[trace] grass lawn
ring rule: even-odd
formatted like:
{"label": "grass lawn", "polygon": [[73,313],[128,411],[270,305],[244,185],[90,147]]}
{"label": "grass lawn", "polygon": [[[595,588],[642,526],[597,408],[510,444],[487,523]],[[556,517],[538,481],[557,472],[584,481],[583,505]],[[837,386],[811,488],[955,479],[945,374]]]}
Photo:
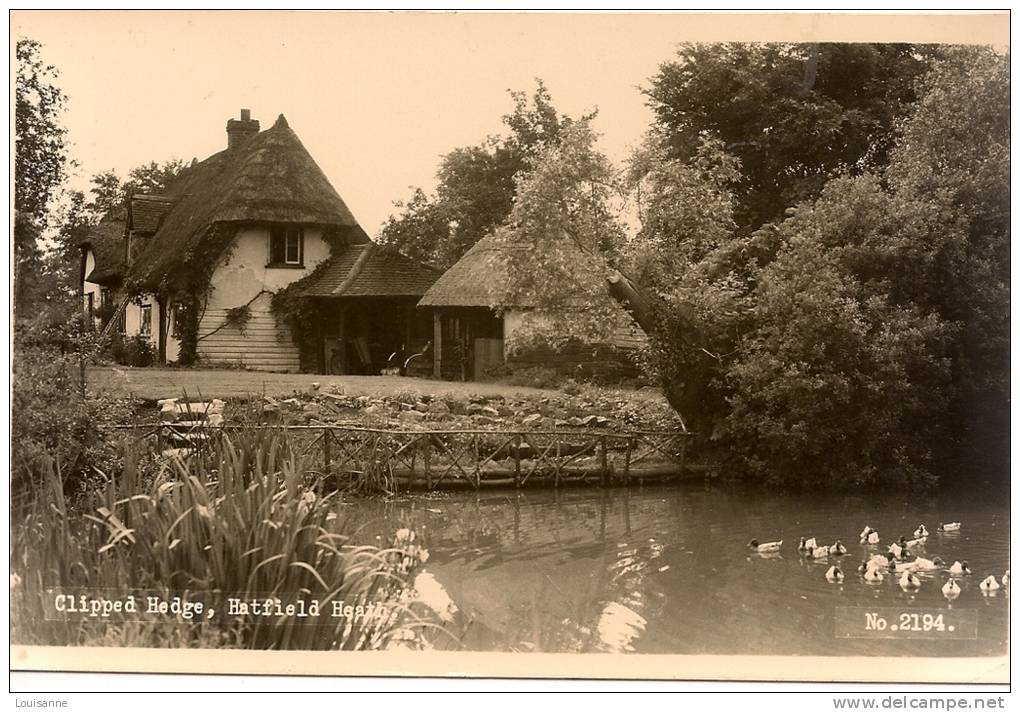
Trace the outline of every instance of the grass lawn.
{"label": "grass lawn", "polygon": [[346,395],[363,395],[383,398],[402,392],[415,391],[436,396],[461,395],[514,395],[539,397],[557,395],[556,391],[496,383],[452,382],[394,376],[330,376],[314,374],[295,374],[219,369],[210,370],[116,367],[91,367],[87,375],[90,388],[152,400],[183,396],[209,398],[245,397],[250,395],[287,396],[297,391],[308,391],[316,381],[324,390],[333,384],[341,385]]}

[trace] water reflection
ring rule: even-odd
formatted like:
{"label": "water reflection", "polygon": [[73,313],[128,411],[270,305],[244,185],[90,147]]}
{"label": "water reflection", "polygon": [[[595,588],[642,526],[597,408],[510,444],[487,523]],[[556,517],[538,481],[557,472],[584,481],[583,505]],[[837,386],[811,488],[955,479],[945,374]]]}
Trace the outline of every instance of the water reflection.
{"label": "water reflection", "polygon": [[[918,497],[907,503],[894,498],[772,496],[698,487],[681,489],[553,490],[493,493],[453,493],[351,505],[347,510],[381,535],[407,525],[421,534],[431,554],[424,570],[449,598],[466,648],[480,650],[705,653],[968,656],[1006,653],[1008,589],[984,597],[977,584],[991,573],[1000,578],[1008,566],[1008,498]],[[978,640],[859,640],[834,637],[835,608],[858,606],[978,609]],[[857,545],[857,534],[866,521],[882,533],[883,542],[892,542],[925,522],[932,535],[917,550],[921,557],[968,561],[974,575],[956,577],[961,592],[950,605],[942,594],[948,570],[914,572],[922,584],[918,591],[902,591],[898,574],[886,573],[882,581],[864,581],[857,564],[886,547]],[[803,536],[823,542],[850,541],[846,556],[813,560],[798,554],[796,542]],[[781,552],[749,552],[749,538],[786,541]],[[933,529],[941,521],[964,521],[961,531],[938,534]],[[830,583],[824,574],[837,563],[846,576],[842,582]]]}

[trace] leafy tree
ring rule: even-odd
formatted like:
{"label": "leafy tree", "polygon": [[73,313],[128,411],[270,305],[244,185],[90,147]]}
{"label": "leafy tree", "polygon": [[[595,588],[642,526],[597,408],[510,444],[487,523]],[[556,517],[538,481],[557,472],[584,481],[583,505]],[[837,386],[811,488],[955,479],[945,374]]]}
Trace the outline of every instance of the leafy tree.
{"label": "leafy tree", "polygon": [[[966,393],[995,393],[1002,405],[1008,395],[1008,59],[989,51],[949,49],[938,53],[917,89],[919,100],[911,113],[889,129],[886,169],[827,179],[817,194],[787,210],[782,218],[752,231],[742,221],[747,173],[724,139],[705,131],[680,155],[667,131],[656,130],[634,160],[629,178],[640,194],[641,230],[616,261],[611,257],[596,264],[612,296],[628,307],[650,336],[649,363],[662,380],[664,393],[690,427],[718,445],[717,452],[742,471],[770,481],[803,484],[818,476],[831,485],[925,480],[932,471],[945,471],[945,445],[960,436],[958,412],[972,413]],[[543,267],[544,242],[559,231],[568,234],[570,200],[606,175],[584,159],[591,142],[563,140],[558,150],[545,151],[532,174],[519,181],[515,205],[503,231],[517,240],[512,255],[519,276]],[[556,304],[558,279],[522,282],[535,304],[544,304],[540,293],[554,283],[549,308]],[[997,434],[1008,436],[1008,420],[1000,419]],[[588,255],[600,257],[588,232]]]}
{"label": "leafy tree", "polygon": [[64,139],[66,132],[61,120],[66,106],[66,96],[56,83],[60,73],[55,67],[44,62],[41,55],[41,44],[32,39],[21,39],[16,44],[17,70],[15,92],[15,166],[14,185],[16,218],[14,228],[15,306],[24,306],[31,297],[39,291],[38,274],[42,257],[38,242],[47,225],[52,201],[65,178],[69,162]]}
{"label": "leafy tree", "polygon": [[51,200],[67,174],[68,160],[64,139],[66,131],[61,121],[66,105],[66,97],[56,83],[60,73],[54,66],[45,64],[41,56],[42,44],[30,39],[21,39],[16,44],[17,75],[16,80],[15,137],[15,209],[20,213],[32,215],[44,225]]}
{"label": "leafy tree", "polygon": [[490,138],[476,146],[458,148],[443,156],[437,175],[438,185],[434,196],[428,196],[418,187],[409,201],[395,203],[401,214],[389,218],[380,235],[380,241],[392,245],[409,256],[444,267],[452,265],[480,239],[488,234],[507,217],[513,204],[516,176],[531,169],[535,158],[544,148],[557,142],[563,128],[571,123],[571,119],[556,112],[549,93],[540,79],[530,99],[524,92],[511,92],[515,108],[502,119],[509,130],[507,135]]}
{"label": "leafy tree", "polygon": [[508,275],[505,305],[529,305],[532,317],[524,328],[518,330],[512,348],[538,343],[558,347],[573,339],[590,342],[605,341],[615,328],[617,308],[603,286],[604,274],[618,260],[625,233],[615,214],[614,200],[622,194],[622,185],[609,161],[595,147],[596,136],[585,118],[562,128],[558,142],[547,145],[530,171],[518,174],[515,201],[505,222],[494,234],[505,260]]}
{"label": "leafy tree", "polygon": [[856,175],[885,166],[893,140],[892,124],[915,98],[914,81],[927,68],[931,48],[902,44],[687,44],[680,47],[675,60],[663,64],[645,91],[672,156],[687,161],[696,154],[703,133],[721,140],[726,151],[741,161],[744,178],[738,190],[737,223],[747,232],[782,216],[785,209],[817,196],[828,179],[840,174]]}

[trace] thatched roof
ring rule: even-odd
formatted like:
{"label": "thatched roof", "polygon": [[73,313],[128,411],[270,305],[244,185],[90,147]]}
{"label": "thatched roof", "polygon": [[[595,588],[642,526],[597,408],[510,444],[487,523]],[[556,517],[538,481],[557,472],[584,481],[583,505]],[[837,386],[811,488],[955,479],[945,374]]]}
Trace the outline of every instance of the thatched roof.
{"label": "thatched roof", "polygon": [[[524,301],[519,295],[514,296],[509,289],[509,274],[507,255],[508,245],[493,233],[483,238],[442,275],[418,303],[418,307],[510,307],[525,308],[538,306],[535,302]],[[551,268],[548,274],[538,275],[539,279],[555,280],[555,287],[563,293],[562,307],[568,307],[582,298],[570,275],[558,274]],[[565,237],[554,245],[564,264],[575,265],[590,263],[592,258],[583,252],[570,240]],[[521,245],[512,249],[528,250],[533,248]]]}
{"label": "thatched roof", "polygon": [[126,211],[121,209],[109,212],[84,238],[80,243],[81,247],[91,249],[95,258],[95,265],[92,271],[85,276],[85,280],[97,284],[109,284],[118,282],[123,278],[125,267],[125,244],[124,235],[126,223]]}
{"label": "thatched roof", "polygon": [[299,288],[299,293],[304,296],[335,297],[389,296],[410,296],[419,297],[425,293],[440,276],[441,271],[417,262],[391,249],[373,243],[349,246],[340,254],[330,258],[307,283]]}
{"label": "thatched roof", "polygon": [[419,307],[453,306],[464,307],[493,307],[501,305],[507,293],[508,271],[503,247],[493,234],[481,239],[435,282],[418,303]]}
{"label": "thatched roof", "polygon": [[[165,197],[174,202],[151,239],[151,245],[131,267],[129,277],[135,287],[153,289],[189,261],[196,259],[206,262],[217,257],[202,250],[203,240],[212,239],[210,228],[219,223],[292,223],[340,228],[349,242],[366,242],[367,237],[346,205],[281,115],[272,128],[258,134],[239,147],[222,151],[189,168],[167,189]],[[227,245],[212,245],[213,251],[225,249]]]}

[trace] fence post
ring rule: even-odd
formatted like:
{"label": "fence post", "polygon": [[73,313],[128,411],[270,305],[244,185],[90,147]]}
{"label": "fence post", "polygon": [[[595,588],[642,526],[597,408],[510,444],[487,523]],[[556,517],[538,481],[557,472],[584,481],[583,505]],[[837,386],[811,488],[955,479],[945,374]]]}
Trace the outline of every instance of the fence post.
{"label": "fence post", "polygon": [[631,454],[633,446],[633,436],[627,436],[627,447],[625,455],[624,472],[624,482],[625,486],[629,486],[630,476],[630,468]]}
{"label": "fence post", "polygon": [[521,486],[521,454],[520,452],[522,440],[521,434],[517,433],[515,436],[515,450],[514,454],[515,464],[515,486],[519,489]]}
{"label": "fence post", "polygon": [[431,471],[430,467],[431,463],[432,439],[434,437],[433,433],[429,433],[426,439],[426,445],[424,455],[424,466],[426,482],[426,488],[431,491],[432,488]]}
{"label": "fence post", "polygon": [[413,447],[410,448],[411,452],[411,465],[408,480],[408,490],[413,491],[415,487],[415,480],[418,451],[420,448],[420,438],[413,441]]}
{"label": "fence post", "polygon": [[329,428],[323,428],[323,452],[324,468],[323,473],[324,477],[328,477],[331,467],[331,448],[332,430]]}
{"label": "fence post", "polygon": [[561,442],[560,435],[556,434],[556,460],[554,470],[554,483],[555,487],[559,487],[561,472]]}
{"label": "fence post", "polygon": [[679,465],[679,471],[682,478],[685,471],[685,464],[687,444],[687,436],[681,436],[681,443]]}
{"label": "fence post", "polygon": [[607,483],[608,471],[607,439],[605,434],[600,436],[600,453],[601,465],[600,482],[602,487],[605,487]]}
{"label": "fence post", "polygon": [[481,474],[481,469],[479,447],[479,438],[478,433],[473,433],[474,466],[476,477],[476,490],[480,488]]}

